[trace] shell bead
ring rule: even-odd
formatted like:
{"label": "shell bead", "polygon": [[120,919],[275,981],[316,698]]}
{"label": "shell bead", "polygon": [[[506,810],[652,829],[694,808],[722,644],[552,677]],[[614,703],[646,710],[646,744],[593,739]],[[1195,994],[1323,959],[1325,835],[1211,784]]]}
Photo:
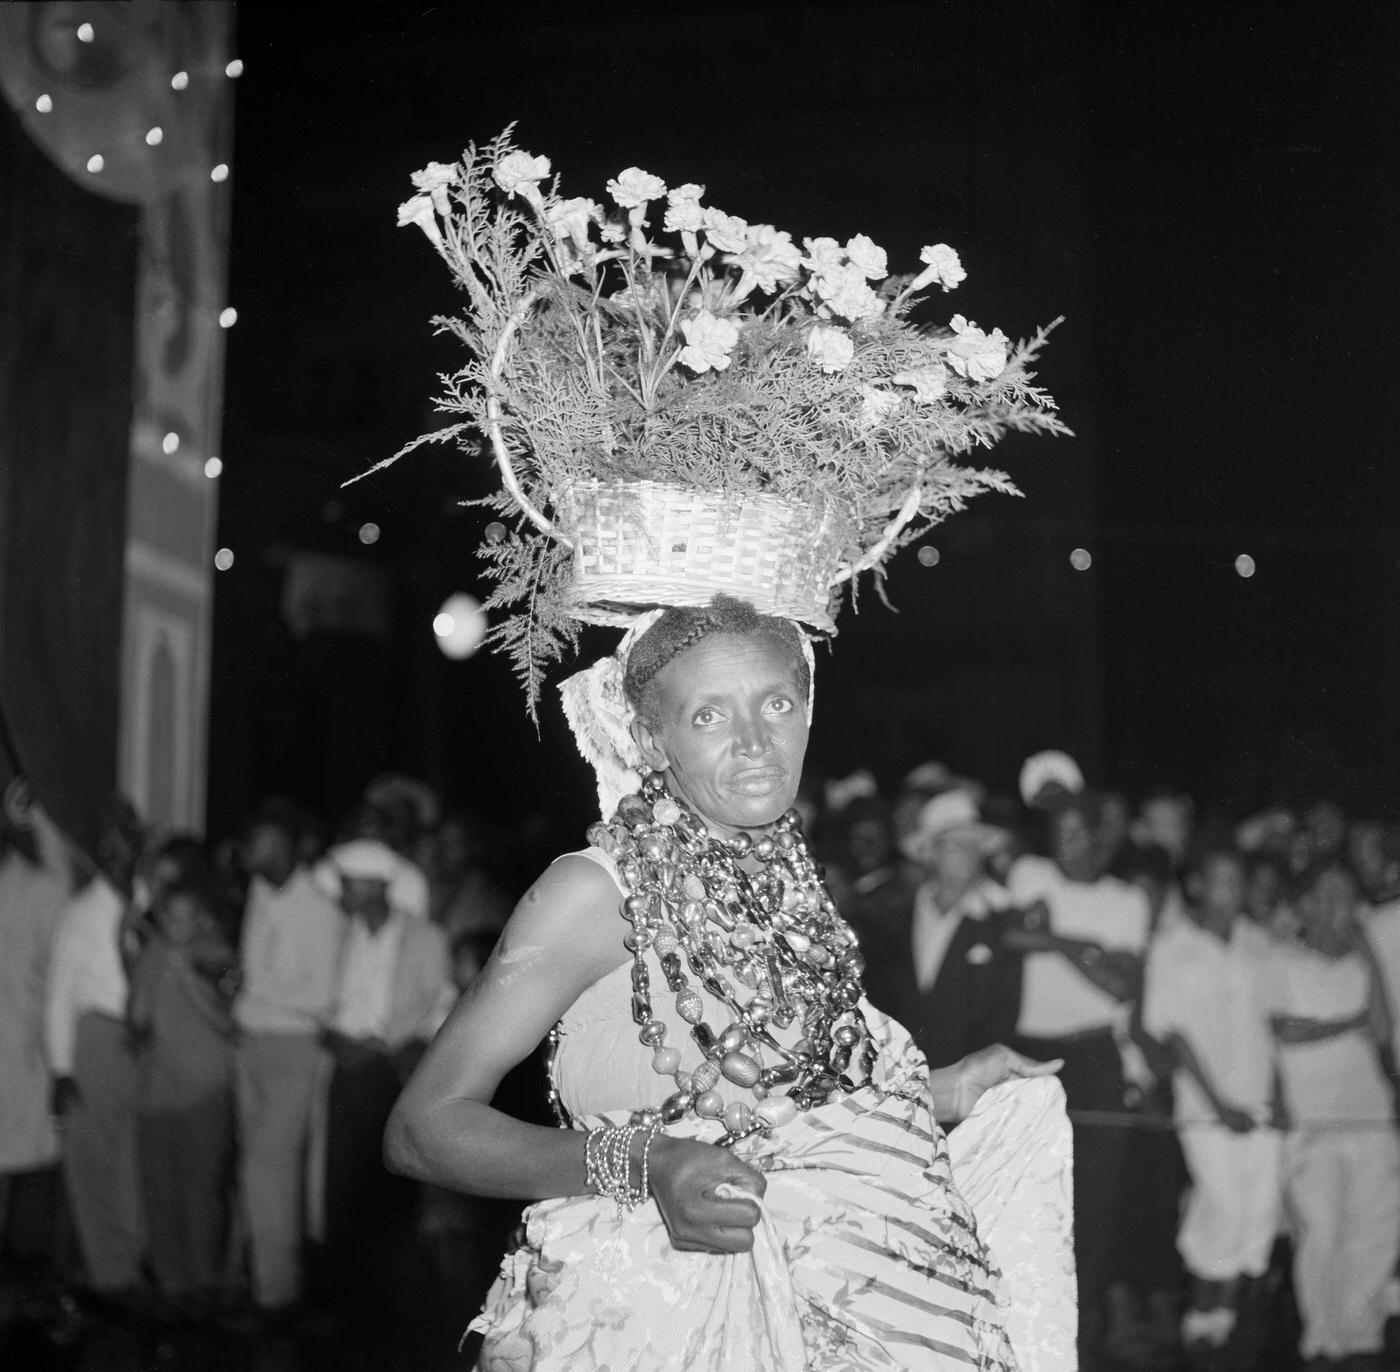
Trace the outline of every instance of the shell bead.
{"label": "shell bead", "polygon": [[680,807],[671,798],[667,797],[655,802],[652,808],[652,815],[656,823],[669,826],[674,825],[681,815]]}
{"label": "shell bead", "polygon": [[723,1119],[725,1127],[732,1133],[738,1133],[748,1128],[752,1115],[750,1107],[745,1103],[736,1101],[729,1104],[724,1108]]}
{"label": "shell bead", "polygon": [[758,1104],[754,1109],[754,1116],[770,1128],[778,1128],[790,1122],[797,1115],[797,1103],[789,1096],[771,1096]]}
{"label": "shell bead", "polygon": [[732,1051],[726,1052],[720,1063],[722,1073],[728,1080],[741,1087],[751,1088],[758,1084],[762,1069],[753,1058],[742,1052]]}
{"label": "shell bead", "polygon": [[738,1023],[732,1023],[720,1034],[719,1045],[723,1052],[728,1053],[742,1050],[747,1044],[749,1035],[745,1025]]}
{"label": "shell bead", "polygon": [[660,1047],[654,1053],[652,1059],[652,1066],[654,1071],[661,1075],[670,1075],[675,1072],[680,1065],[681,1057],[679,1050],[673,1047]]}
{"label": "shell bead", "polygon": [[688,1023],[694,1025],[699,1023],[704,1013],[703,1001],[699,993],[688,987],[676,994],[676,1010],[679,1016]]}
{"label": "shell bead", "polygon": [[725,1109],[725,1104],[719,1092],[713,1089],[708,1089],[695,1096],[694,1109],[701,1118],[716,1119],[721,1117]]}

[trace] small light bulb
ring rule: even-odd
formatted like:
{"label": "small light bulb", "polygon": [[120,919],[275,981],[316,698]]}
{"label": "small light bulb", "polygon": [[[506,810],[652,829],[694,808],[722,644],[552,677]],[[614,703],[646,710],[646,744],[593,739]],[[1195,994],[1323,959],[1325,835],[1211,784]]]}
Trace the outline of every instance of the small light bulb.
{"label": "small light bulb", "polygon": [[36,111],[42,114],[46,114],[52,112],[53,108],[53,101],[51,95],[44,93],[38,96],[35,102]]}
{"label": "small light bulb", "polygon": [[1088,570],[1092,564],[1092,556],[1085,548],[1075,548],[1070,555],[1070,561],[1073,568],[1078,571]]}
{"label": "small light bulb", "polygon": [[371,546],[379,541],[381,534],[380,526],[373,522],[368,522],[360,526],[358,534],[359,541],[364,545]]}
{"label": "small light bulb", "polygon": [[177,91],[183,91],[188,88],[189,80],[188,73],[184,71],[178,71],[171,77],[171,88]]}
{"label": "small light bulb", "polygon": [[145,136],[145,141],[148,146],[158,146],[163,140],[163,129],[159,126],[155,126],[148,130]]}
{"label": "small light bulb", "polygon": [[447,638],[452,634],[455,627],[455,617],[451,614],[444,611],[438,613],[433,620],[432,626],[434,634],[440,638]]}
{"label": "small light bulb", "polygon": [[1235,560],[1234,566],[1237,573],[1241,578],[1247,579],[1255,575],[1256,565],[1254,559],[1247,554],[1241,554]]}
{"label": "small light bulb", "polygon": [[95,32],[91,23],[85,22],[78,26],[76,33],[78,40],[86,44],[93,42],[95,38]]}
{"label": "small light bulb", "polygon": [[485,528],[485,538],[489,544],[498,544],[506,537],[507,533],[505,525],[498,521],[493,521]]}
{"label": "small light bulb", "polygon": [[225,548],[221,548],[215,553],[214,564],[217,570],[226,571],[232,568],[235,559],[232,550]]}
{"label": "small light bulb", "polygon": [[941,556],[937,548],[926,545],[919,548],[917,552],[917,559],[922,566],[931,568],[938,565]]}
{"label": "small light bulb", "polygon": [[87,170],[91,173],[98,173],[102,171],[105,165],[105,160],[101,154],[94,154],[88,160],[86,164]]}
{"label": "small light bulb", "polygon": [[203,470],[206,477],[210,479],[216,479],[221,475],[223,468],[222,460],[216,456],[212,456],[206,460]]}
{"label": "small light bulb", "polygon": [[218,322],[220,327],[226,329],[231,328],[237,321],[238,317],[238,313],[235,308],[230,306],[221,311]]}
{"label": "small light bulb", "polygon": [[226,76],[232,79],[236,79],[243,74],[244,66],[242,59],[235,58],[228,63],[225,68],[225,72]]}
{"label": "small light bulb", "polygon": [[229,168],[227,164],[221,163],[211,169],[210,176],[211,180],[216,183],[220,183],[228,179],[229,173]]}
{"label": "small light bulb", "polygon": [[179,449],[180,443],[180,439],[178,433],[172,431],[165,434],[162,440],[162,450],[167,455],[172,455]]}

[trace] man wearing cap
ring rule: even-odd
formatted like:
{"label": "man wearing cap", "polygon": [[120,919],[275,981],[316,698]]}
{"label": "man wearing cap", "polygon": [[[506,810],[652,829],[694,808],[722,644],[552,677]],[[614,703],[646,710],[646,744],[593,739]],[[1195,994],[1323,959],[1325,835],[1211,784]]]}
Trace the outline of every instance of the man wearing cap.
{"label": "man wearing cap", "polygon": [[1000,912],[1010,904],[1009,894],[986,871],[987,857],[1007,841],[1006,832],[982,821],[974,794],[957,788],[932,797],[922,805],[912,830],[901,839],[901,849],[923,874],[909,910],[899,925],[868,931],[862,943],[867,957],[867,979],[874,1000],[904,1024],[931,1063],[954,1062],[974,1051],[1011,1039],[1018,1016],[1021,968],[1019,958],[1003,949]]}
{"label": "man wearing cap", "polygon": [[381,1156],[383,1129],[406,1076],[450,1009],[455,997],[446,937],[421,913],[421,873],[385,843],[376,839],[355,839],[332,850],[316,875],[349,919],[340,965],[334,1009],[323,1040],[335,1061],[329,1090],[325,1160],[325,1240],[335,1300],[353,1304],[374,1290],[375,1273],[412,1224],[416,1193],[384,1169]]}
{"label": "man wearing cap", "polygon": [[1115,1241],[1126,1173],[1128,1132],[1101,1117],[1124,1112],[1126,1087],[1122,1054],[1128,1048],[1131,1009],[1140,994],[1142,960],[1150,928],[1149,907],[1141,891],[1099,871],[1097,800],[1092,793],[1056,785],[1031,791],[1032,800],[1047,813],[1048,857],[1025,855],[1013,866],[1008,883],[1013,902],[1024,914],[1023,927],[1007,929],[1007,945],[1026,954],[1016,1046],[1036,1056],[1064,1058],[1062,1077],[1071,1113],[1089,1112],[1101,1118],[1074,1121],[1075,1242],[1082,1329],[1092,1339],[1099,1310],[1116,1278]]}

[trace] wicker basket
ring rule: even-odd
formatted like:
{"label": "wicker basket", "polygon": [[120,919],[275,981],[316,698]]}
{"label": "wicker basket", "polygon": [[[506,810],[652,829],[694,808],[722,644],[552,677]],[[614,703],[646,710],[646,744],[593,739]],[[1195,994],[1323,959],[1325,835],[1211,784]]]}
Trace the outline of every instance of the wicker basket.
{"label": "wicker basket", "polygon": [[832,588],[839,578],[844,529],[837,510],[818,511],[763,494],[729,494],[647,481],[619,483],[581,482],[561,493],[554,503],[557,529],[573,546],[574,581],[571,593],[580,619],[597,623],[626,623],[640,606],[704,606],[718,592],[750,601],[760,612],[799,621],[820,632],[832,632]]}

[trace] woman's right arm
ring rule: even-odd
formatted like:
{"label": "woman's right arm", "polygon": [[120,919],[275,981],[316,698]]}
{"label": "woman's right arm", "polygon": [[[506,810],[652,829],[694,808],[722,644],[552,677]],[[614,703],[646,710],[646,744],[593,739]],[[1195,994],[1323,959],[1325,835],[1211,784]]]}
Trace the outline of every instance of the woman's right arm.
{"label": "woman's right arm", "polygon": [[[385,1162],[395,1172],[472,1194],[533,1200],[587,1193],[583,1131],[526,1124],[492,1107],[489,1103],[504,1075],[532,1052],[583,990],[625,962],[616,888],[608,874],[587,858],[570,856],[551,866],[518,904],[485,968],[463,995],[408,1082],[390,1118],[385,1137]],[[690,1140],[657,1137],[651,1155],[652,1188],[675,1247],[693,1251],[730,1252],[748,1250],[760,1212],[753,1201],[716,1197],[715,1188],[726,1181],[758,1197],[764,1190],[763,1176],[724,1150]]]}
{"label": "woman's right arm", "polygon": [[582,857],[567,857],[554,864],[536,881],[517,906],[488,962],[461,997],[408,1082],[391,1115],[385,1135],[385,1161],[393,1171],[473,1194],[534,1200],[586,1192],[582,1132],[526,1124],[491,1107],[489,1103],[505,1073],[532,1053],[561,1015],[588,986],[624,962],[616,887],[602,867]]}

